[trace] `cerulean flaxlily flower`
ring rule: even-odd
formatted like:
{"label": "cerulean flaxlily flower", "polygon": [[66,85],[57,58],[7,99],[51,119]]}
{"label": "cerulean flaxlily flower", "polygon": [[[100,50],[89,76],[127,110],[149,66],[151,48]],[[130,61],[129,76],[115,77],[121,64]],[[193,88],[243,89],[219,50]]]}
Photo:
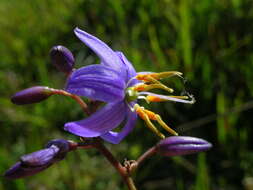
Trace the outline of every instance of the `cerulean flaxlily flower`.
{"label": "cerulean flaxlily flower", "polygon": [[[145,121],[148,127],[160,137],[164,139],[164,135],[158,131],[151,121],[154,120],[158,122],[161,126],[174,135],[178,134],[166,125],[160,117],[159,115],[145,109],[137,104],[137,99],[143,98],[148,102],[156,102],[169,100],[186,103],[193,103],[194,101],[193,97],[183,96],[167,96],[154,94],[146,91],[156,88],[159,88],[167,91],[171,93],[173,90],[162,84],[159,80],[163,78],[177,75],[181,77],[182,73],[174,71],[169,72],[155,73],[147,72],[137,73],[130,62],[127,59],[122,52],[114,51],[103,42],[97,38],[77,28],[74,31],[76,35],[83,43],[94,51],[101,60],[100,64],[91,65],[83,67],[72,72],[67,82],[65,91],[80,96],[84,96],[96,100],[106,102],[107,104],[89,117],[79,121],[66,123],[64,129],[76,135],[83,137],[100,137],[112,143],[119,143],[124,137],[130,133],[135,125],[136,121],[138,115]],[[112,130],[119,126],[124,120],[126,121],[125,125],[120,132],[113,132]],[[187,98],[191,98],[191,100],[186,100]]]}

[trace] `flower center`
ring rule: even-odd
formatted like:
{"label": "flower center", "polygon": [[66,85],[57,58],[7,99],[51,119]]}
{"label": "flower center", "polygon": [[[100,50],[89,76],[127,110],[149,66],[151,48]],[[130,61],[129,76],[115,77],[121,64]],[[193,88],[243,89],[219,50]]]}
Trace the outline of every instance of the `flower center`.
{"label": "flower center", "polygon": [[194,104],[195,100],[192,95],[188,94],[185,96],[160,95],[148,91],[155,89],[162,89],[168,93],[172,93],[173,89],[166,86],[160,80],[167,77],[177,76],[183,79],[182,73],[175,71],[167,71],[169,72],[156,73],[138,74],[133,78],[129,80],[136,79],[140,81],[140,82],[131,87],[126,88],[125,93],[125,100],[129,103],[126,103],[129,107],[132,112],[136,112],[140,118],[144,120],[147,125],[147,127],[151,130],[161,138],[166,138],[155,126],[152,121],[158,122],[161,127],[173,135],[178,135],[178,133],[172,129],[162,120],[161,116],[140,106],[135,102],[131,104],[128,104],[133,101],[139,99],[144,99],[147,103],[154,102],[172,101],[177,102]]}
{"label": "flower center", "polygon": [[125,99],[128,101],[126,102],[130,102],[136,100],[138,97],[138,92],[132,87],[130,87],[126,89],[125,96],[126,94]]}

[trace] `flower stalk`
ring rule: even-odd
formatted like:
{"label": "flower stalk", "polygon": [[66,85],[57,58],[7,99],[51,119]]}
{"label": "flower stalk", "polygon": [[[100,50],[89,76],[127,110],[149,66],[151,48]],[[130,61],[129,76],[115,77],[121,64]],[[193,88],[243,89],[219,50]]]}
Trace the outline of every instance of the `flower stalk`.
{"label": "flower stalk", "polygon": [[89,109],[86,103],[78,96],[74,94],[68,93],[67,91],[58,89],[54,89],[50,88],[52,94],[56,95],[60,95],[67,96],[75,100],[81,107],[83,111],[86,115],[90,115],[91,114]]}
{"label": "flower stalk", "polygon": [[94,147],[100,151],[100,152],[111,164],[121,176],[124,182],[127,186],[129,190],[137,190],[133,181],[132,177],[130,176],[130,172],[123,166],[122,165],[113,155],[109,150],[105,147],[100,138],[96,138],[96,143],[94,143]]}

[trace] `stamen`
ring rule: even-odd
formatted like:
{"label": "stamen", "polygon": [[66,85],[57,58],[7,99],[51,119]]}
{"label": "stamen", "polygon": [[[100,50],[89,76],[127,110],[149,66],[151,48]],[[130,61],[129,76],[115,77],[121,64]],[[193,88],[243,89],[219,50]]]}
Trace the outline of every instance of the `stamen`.
{"label": "stamen", "polygon": [[172,134],[176,136],[178,136],[178,133],[169,127],[161,118],[157,113],[156,115],[156,119],[159,124],[167,131]]}
{"label": "stamen", "polygon": [[158,79],[169,78],[167,77],[177,76],[182,77],[183,73],[176,71],[167,71],[169,72],[164,72],[151,74],[152,77]]}
{"label": "stamen", "polygon": [[139,75],[135,76],[135,78],[141,81],[148,81],[146,80],[147,76],[150,76],[150,74],[149,74],[137,74]]}
{"label": "stamen", "polygon": [[157,83],[158,84],[140,84],[135,86],[134,89],[134,90],[139,91],[148,91],[154,89],[162,89],[167,91],[171,93],[173,93],[174,90],[171,88],[165,86],[165,85]]}
{"label": "stamen", "polygon": [[148,116],[145,112],[144,109],[145,111],[145,109],[141,107],[137,104],[136,103],[134,107],[137,113],[146,123],[148,128],[161,138],[164,139],[165,137],[153,124],[150,120]]}
{"label": "stamen", "polygon": [[182,77],[183,74],[181,72],[175,71],[169,71],[167,72],[156,73],[142,74],[138,74],[136,77],[136,79],[148,82],[150,82],[149,79],[149,77],[151,77],[158,80],[165,78],[171,77],[174,76]]}
{"label": "stamen", "polygon": [[159,115],[154,113],[154,112],[144,109],[146,108],[140,107],[137,103],[136,105],[135,103],[134,108],[139,116],[144,120],[149,128],[160,137],[163,138],[164,138],[164,135],[157,130],[157,129],[150,120],[154,120],[158,122],[165,130],[174,135],[178,135],[177,132],[176,132],[172,129],[163,121]]}
{"label": "stamen", "polygon": [[160,86],[160,88],[165,90],[169,92],[171,92],[171,89],[173,93],[173,89],[170,88],[166,86],[154,78],[150,76],[147,77],[148,80],[150,80],[148,81]]}
{"label": "stamen", "polygon": [[168,126],[167,125],[161,118],[159,115],[154,113],[154,112],[144,109],[144,111],[148,116],[150,119],[155,120],[167,131],[172,134],[177,136],[179,134],[176,132]]}

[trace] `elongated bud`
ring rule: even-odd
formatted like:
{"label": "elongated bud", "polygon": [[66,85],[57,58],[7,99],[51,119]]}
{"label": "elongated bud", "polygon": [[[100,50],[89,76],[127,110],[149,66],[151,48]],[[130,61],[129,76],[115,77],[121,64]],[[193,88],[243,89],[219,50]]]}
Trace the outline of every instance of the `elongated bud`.
{"label": "elongated bud", "polygon": [[211,148],[212,146],[210,143],[202,139],[193,137],[185,136],[173,136],[162,140],[156,145],[156,149],[157,153],[166,156],[177,156],[182,155],[191,154],[199,152],[205,151]]}
{"label": "elongated bud", "polygon": [[49,88],[44,86],[33,86],[35,87],[28,88],[18,92],[11,97],[12,104],[13,103],[19,105],[30,104],[40,102],[46,99],[52,95]]}
{"label": "elongated bud", "polygon": [[70,50],[63,46],[59,45],[58,46],[54,46],[50,51],[50,56],[52,64],[60,71],[65,73],[68,74],[71,72],[74,66],[75,60],[73,56],[73,55]]}
{"label": "elongated bud", "polygon": [[16,179],[25,177],[33,175],[38,173],[46,169],[52,165],[53,164],[65,158],[66,155],[70,149],[69,146],[69,142],[65,140],[61,139],[51,140],[47,145],[47,148],[38,151],[25,155],[20,158],[20,161],[15,164],[8,170],[5,172],[4,176],[9,179]]}

